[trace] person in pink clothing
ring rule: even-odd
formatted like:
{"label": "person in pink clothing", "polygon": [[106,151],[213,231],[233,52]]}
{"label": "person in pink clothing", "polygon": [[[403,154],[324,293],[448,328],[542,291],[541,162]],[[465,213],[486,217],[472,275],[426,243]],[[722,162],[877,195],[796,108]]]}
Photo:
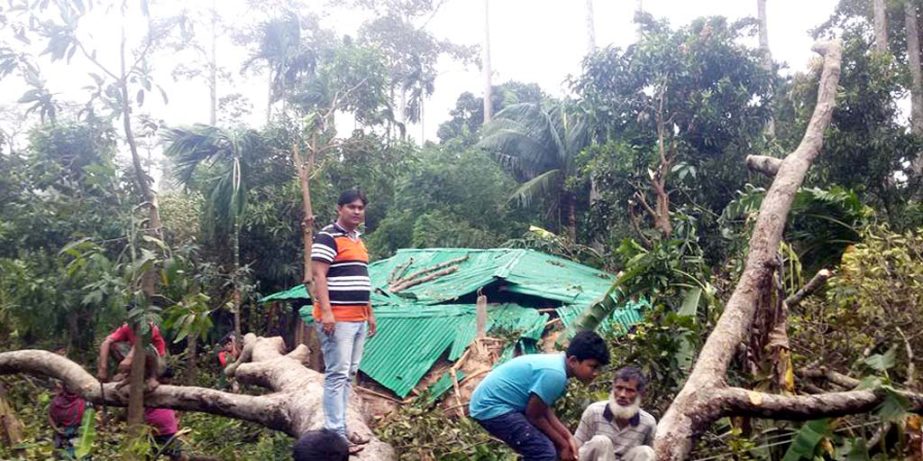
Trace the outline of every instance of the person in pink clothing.
{"label": "person in pink clothing", "polygon": [[[182,446],[181,441],[176,437],[179,430],[179,422],[175,410],[162,408],[145,408],[144,417],[145,422],[152,430],[154,445],[157,455],[153,458],[155,459],[161,455],[168,457],[171,461],[184,461],[188,459],[182,452]],[[169,384],[173,376],[173,370],[167,366],[160,379],[163,384]]]}
{"label": "person in pink clothing", "polygon": [[[83,398],[63,383],[57,382],[55,386],[55,394],[49,406],[48,421],[54,431],[53,442],[57,457],[59,454],[63,460],[73,458],[75,449],[74,444],[79,434],[79,430],[87,403]],[[54,350],[59,355],[66,356],[64,347]]]}

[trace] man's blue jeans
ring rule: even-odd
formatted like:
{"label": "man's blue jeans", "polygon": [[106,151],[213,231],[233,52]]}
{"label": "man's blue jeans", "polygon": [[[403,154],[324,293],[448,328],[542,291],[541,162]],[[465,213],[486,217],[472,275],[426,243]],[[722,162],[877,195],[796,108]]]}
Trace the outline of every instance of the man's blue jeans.
{"label": "man's blue jeans", "polygon": [[558,459],[556,447],[547,435],[530,423],[523,413],[511,412],[489,419],[476,421],[492,435],[500,439],[521,456],[522,461],[554,461]]}
{"label": "man's blue jeans", "polygon": [[315,323],[325,363],[325,371],[323,405],[325,416],[325,428],[336,432],[347,438],[346,425],[346,415],[349,397],[353,381],[358,370],[367,333],[367,322],[336,322],[334,334],[330,335],[325,334],[319,321]]}

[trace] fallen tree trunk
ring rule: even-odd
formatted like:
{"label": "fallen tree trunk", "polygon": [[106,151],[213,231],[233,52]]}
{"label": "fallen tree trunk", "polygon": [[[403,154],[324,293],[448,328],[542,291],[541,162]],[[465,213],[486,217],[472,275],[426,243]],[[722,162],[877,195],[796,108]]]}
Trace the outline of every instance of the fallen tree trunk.
{"label": "fallen tree trunk", "polygon": [[[840,72],[841,46],[837,41],[816,44],[814,49],[825,57],[819,85],[817,103],[801,144],[779,164],[772,184],[767,192],[751,237],[746,264],[741,277],[719,320],[706,342],[686,383],[665,414],[658,427],[655,445],[658,460],[680,460],[686,458],[693,446],[693,438],[720,417],[735,414],[758,414],[762,417],[784,419],[805,397],[773,396],[753,393],[760,398],[748,400],[739,397],[751,391],[728,388],[726,380],[727,370],[738,345],[746,341],[756,314],[759,298],[772,288],[772,279],[778,265],[776,255],[793,199],[811,164],[821,150],[824,133],[831,120]],[[874,393],[862,394],[863,399],[846,398],[851,404],[836,406],[840,412],[865,412],[871,400],[879,396]],[[743,405],[749,400],[750,406]]]}
{"label": "fallen tree trunk", "polygon": [[[162,385],[145,396],[144,402],[146,406],[208,413],[252,422],[283,432],[296,438],[310,430],[320,429],[324,423],[321,403],[323,392],[323,375],[305,367],[302,362],[309,352],[305,345],[299,345],[293,352],[283,355],[284,342],[280,337],[264,338],[249,334],[244,338],[244,349],[239,360],[228,368],[240,382],[265,387],[273,392],[258,396],[229,393],[201,387]],[[0,353],[0,375],[22,373],[52,377],[62,381],[85,399],[94,403],[115,406],[127,406],[129,399],[127,387],[117,391],[115,382],[102,385],[79,365],[54,353],[38,350],[21,350]],[[375,437],[358,410],[361,404],[359,397],[352,395],[347,416],[348,429],[372,440],[355,459],[372,461],[395,459],[392,448]]]}

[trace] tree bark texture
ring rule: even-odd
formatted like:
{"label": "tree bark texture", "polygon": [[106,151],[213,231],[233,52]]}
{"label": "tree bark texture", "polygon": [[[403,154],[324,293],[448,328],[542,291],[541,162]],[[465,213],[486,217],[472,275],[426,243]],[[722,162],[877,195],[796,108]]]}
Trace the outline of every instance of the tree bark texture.
{"label": "tree bark texture", "polygon": [[483,108],[484,112],[484,118],[483,123],[487,124],[492,118],[492,71],[490,57],[490,32],[489,9],[489,0],[484,0],[484,40],[483,63],[483,68],[485,83],[484,104]]}
{"label": "tree bark texture", "polygon": [[585,0],[585,18],[587,38],[587,53],[590,54],[594,53],[596,49],[595,21],[593,5],[593,0]]}
{"label": "tree bark texture", "polygon": [[[162,239],[162,228],[156,196],[153,191],[148,176],[143,168],[131,124],[131,100],[128,90],[128,78],[129,72],[126,66],[126,43],[125,22],[124,15],[121,27],[120,58],[120,78],[118,84],[122,98],[121,105],[123,128],[127,143],[129,147],[137,181],[142,192],[142,196],[149,211],[149,221],[145,230],[146,234],[158,240]],[[133,360],[129,376],[129,388],[131,392],[131,396],[128,406],[128,414],[127,418],[129,426],[135,428],[140,428],[143,422],[143,393],[145,360]],[[156,270],[152,267],[141,276],[141,289],[148,302],[155,296],[158,277]],[[140,335],[140,327],[135,327],[135,334],[138,339],[136,346],[137,350],[137,356],[143,358],[147,341],[144,335]]]}
{"label": "tree bark texture", "polygon": [[778,171],[783,159],[768,156],[758,155],[748,155],[746,158],[746,164],[749,169],[760,173],[770,177],[774,177]]}
{"label": "tree bark texture", "polygon": [[[717,418],[730,414],[736,408],[725,405],[729,396],[738,395],[728,391],[726,376],[731,359],[739,345],[746,342],[761,296],[773,287],[772,278],[778,264],[776,254],[789,211],[796,192],[801,185],[809,167],[821,149],[824,133],[831,120],[840,73],[841,45],[837,42],[815,44],[814,50],[824,55],[824,65],[819,85],[818,98],[810,123],[798,148],[783,160],[763,202],[749,245],[750,249],[744,270],[738,283],[714,329],[707,339],[688,379],[659,424],[655,445],[658,460],[680,460],[685,458],[692,448],[694,436],[705,429]],[[768,407],[762,416],[771,417],[778,412]],[[753,411],[762,407],[755,403]],[[792,403],[796,400],[779,400]]]}
{"label": "tree bark texture", "polygon": [[[911,79],[910,91],[911,95],[911,132],[918,136],[923,135],[923,70],[921,64],[918,18],[918,11],[915,1],[907,0],[904,5],[908,63]],[[918,176],[923,176],[923,152],[919,152],[911,164],[912,171]]]}
{"label": "tree bark texture", "polygon": [[[757,0],[757,4],[759,28],[759,47],[762,54],[762,65],[765,70],[772,73],[772,61],[768,38],[768,21],[766,11],[766,4],[767,0]],[[765,128],[765,134],[771,138],[775,138],[775,129],[774,120],[771,114],[767,122]]]}
{"label": "tree bark texture", "polygon": [[[303,282],[307,293],[314,299],[313,295],[314,285],[311,257],[311,251],[313,244],[313,231],[315,220],[310,191],[310,178],[315,165],[318,147],[317,134],[312,136],[307,158],[303,158],[298,147],[293,146],[293,157],[296,163],[303,201],[303,208],[304,218],[302,222],[303,250],[303,263],[304,267]],[[299,315],[295,323],[295,344],[304,344],[306,339],[304,323]]]}
{"label": "tree bark texture", "polygon": [[[249,334],[244,338],[244,349],[239,360],[230,366],[228,371],[242,383],[261,386],[271,390],[268,394],[258,396],[229,393],[201,387],[162,385],[146,395],[145,406],[202,412],[253,422],[295,437],[323,426],[323,412],[321,404],[323,392],[323,375],[305,367],[302,362],[308,353],[307,347],[301,346],[283,356],[284,341],[280,337],[264,338]],[[0,375],[18,373],[47,376],[59,379],[88,401],[113,406],[126,406],[129,398],[123,390],[116,390],[114,382],[102,385],[79,365],[61,356],[47,351],[33,350],[22,350],[0,353]],[[347,418],[348,429],[372,440],[358,456],[350,459],[384,461],[395,459],[393,449],[375,437],[358,411],[362,400],[353,394],[349,403]]]}
{"label": "tree bark texture", "polygon": [[873,5],[873,23],[875,35],[875,49],[883,54],[888,52],[887,14],[886,5],[886,0],[871,0]]}

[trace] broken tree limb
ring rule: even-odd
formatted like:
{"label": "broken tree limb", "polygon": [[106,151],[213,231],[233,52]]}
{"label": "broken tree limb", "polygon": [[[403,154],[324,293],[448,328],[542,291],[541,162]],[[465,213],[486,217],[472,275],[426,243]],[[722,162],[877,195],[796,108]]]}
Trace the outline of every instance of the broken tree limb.
{"label": "broken tree limb", "polygon": [[399,279],[389,284],[389,291],[396,292],[433,279],[432,274],[443,272],[443,268],[450,268],[454,266],[456,269],[449,272],[442,273],[438,276],[453,272],[458,269],[457,265],[462,262],[468,259],[468,255],[442,262],[433,266],[422,269],[407,276]]}
{"label": "broken tree limb", "polygon": [[389,291],[393,293],[397,293],[412,287],[458,271],[459,267],[457,266],[452,266],[431,273],[425,276],[413,279],[409,279],[389,287]]}
{"label": "broken tree limb", "polygon": [[746,265],[738,283],[714,329],[707,339],[689,377],[660,422],[654,444],[657,459],[662,461],[686,459],[693,446],[693,437],[704,430],[719,417],[731,414],[732,408],[722,408],[719,397],[722,390],[727,389],[726,378],[729,364],[738,345],[747,339],[760,297],[772,287],[772,278],[777,266],[776,253],[795,194],[802,183],[812,162],[820,152],[825,131],[831,120],[840,73],[841,57],[841,44],[837,41],[816,44],[813,49],[825,57],[818,90],[818,98],[813,114],[800,145],[783,160],[763,201],[750,241]]}
{"label": "broken tree limb", "polygon": [[[323,375],[303,366],[301,360],[307,352],[306,346],[300,345],[288,355],[283,355],[284,342],[281,337],[264,338],[249,334],[244,337],[244,354],[249,362],[240,361],[228,370],[241,382],[265,387],[273,392],[258,396],[229,393],[201,387],[162,385],[144,396],[145,406],[202,412],[249,421],[297,437],[311,430],[320,429],[324,423],[321,403],[323,392]],[[79,365],[54,353],[37,350],[22,350],[0,353],[0,375],[19,373],[48,376],[59,379],[89,402],[123,407],[129,403],[126,389],[117,390],[115,382],[102,385]],[[347,423],[349,430],[372,440],[356,458],[360,460],[390,460],[395,458],[392,448],[375,437],[358,411],[360,404],[358,396],[353,396],[348,404]]]}
{"label": "broken tree limb", "polygon": [[[872,411],[882,403],[888,394],[880,389],[858,390],[839,392],[827,392],[822,394],[791,396],[764,393],[733,387],[719,390],[714,397],[722,407],[729,409],[731,413],[738,415],[772,419],[781,419],[798,421],[841,416]],[[909,402],[908,412],[923,412],[923,394],[900,392]]]}
{"label": "broken tree limb", "polygon": [[804,369],[797,371],[798,376],[804,378],[823,379],[831,383],[846,389],[852,389],[856,387],[860,384],[860,380],[856,379],[828,369],[825,367],[821,367],[817,369]]}
{"label": "broken tree limb", "polygon": [[785,299],[786,306],[793,307],[797,305],[805,298],[813,293],[823,285],[832,276],[833,272],[828,269],[821,269],[806,285],[790,296]]}
{"label": "broken tree limb", "polygon": [[782,159],[774,157],[759,155],[748,155],[746,158],[746,165],[748,169],[762,174],[770,178],[776,175],[782,163]]}

